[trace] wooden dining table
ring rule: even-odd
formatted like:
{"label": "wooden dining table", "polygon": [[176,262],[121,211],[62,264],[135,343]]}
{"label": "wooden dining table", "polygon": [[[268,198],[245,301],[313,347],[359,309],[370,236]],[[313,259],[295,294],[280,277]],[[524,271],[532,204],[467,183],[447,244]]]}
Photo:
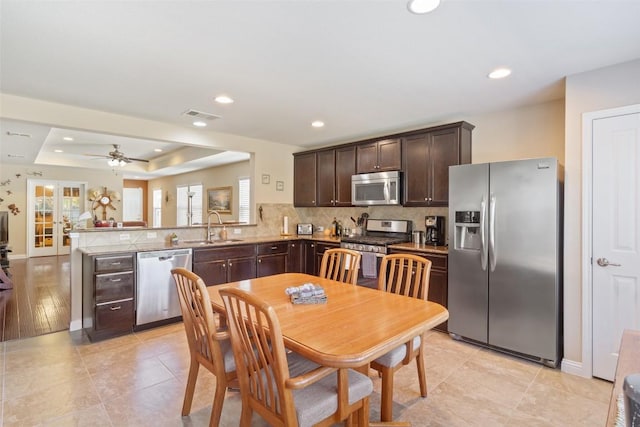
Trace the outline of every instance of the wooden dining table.
{"label": "wooden dining table", "polygon": [[[448,311],[440,304],[335,281],[311,275],[296,273],[286,273],[207,287],[214,310],[224,313],[224,306],[218,290],[228,287],[235,287],[252,293],[274,307],[279,320],[286,347],[321,365],[338,368],[366,369],[370,362],[448,319]],[[293,304],[284,290],[289,287],[296,287],[307,283],[323,287],[327,298],[326,304]]]}

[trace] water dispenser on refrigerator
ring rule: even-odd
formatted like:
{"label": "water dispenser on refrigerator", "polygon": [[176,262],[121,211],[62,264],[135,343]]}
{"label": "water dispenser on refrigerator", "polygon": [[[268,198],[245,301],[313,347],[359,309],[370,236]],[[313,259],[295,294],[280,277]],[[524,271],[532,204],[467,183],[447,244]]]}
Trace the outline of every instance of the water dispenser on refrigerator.
{"label": "water dispenser on refrigerator", "polygon": [[455,211],[455,225],[454,248],[458,250],[482,250],[480,211]]}

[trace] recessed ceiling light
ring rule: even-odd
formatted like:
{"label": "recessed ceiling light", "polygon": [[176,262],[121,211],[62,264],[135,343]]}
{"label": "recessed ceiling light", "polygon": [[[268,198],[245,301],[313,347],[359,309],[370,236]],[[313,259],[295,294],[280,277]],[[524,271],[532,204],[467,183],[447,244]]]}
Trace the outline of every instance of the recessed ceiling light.
{"label": "recessed ceiling light", "polygon": [[409,11],[415,14],[425,14],[431,12],[437,8],[440,4],[440,0],[410,0],[407,4]]}
{"label": "recessed ceiling light", "polygon": [[57,153],[63,153],[63,150],[59,149],[55,149],[54,152]]}
{"label": "recessed ceiling light", "polygon": [[68,141],[72,141],[75,140],[71,137],[63,137],[63,140]]}
{"label": "recessed ceiling light", "polygon": [[321,121],[317,120],[313,122],[312,121],[311,125],[316,128],[320,128],[325,126],[325,123]]}
{"label": "recessed ceiling light", "polygon": [[492,71],[492,72],[488,74],[488,77],[492,79],[499,79],[504,78],[510,75],[511,74],[511,70],[507,68],[499,68]]}
{"label": "recessed ceiling light", "polygon": [[155,150],[154,148],[154,152],[160,152],[164,151],[160,148],[156,148]]}
{"label": "recessed ceiling light", "polygon": [[234,102],[234,100],[228,96],[224,95],[219,95],[214,99],[217,103],[224,104],[230,104]]}
{"label": "recessed ceiling light", "polygon": [[193,122],[193,125],[197,127],[205,127],[208,125],[205,122],[201,121],[197,121]]}

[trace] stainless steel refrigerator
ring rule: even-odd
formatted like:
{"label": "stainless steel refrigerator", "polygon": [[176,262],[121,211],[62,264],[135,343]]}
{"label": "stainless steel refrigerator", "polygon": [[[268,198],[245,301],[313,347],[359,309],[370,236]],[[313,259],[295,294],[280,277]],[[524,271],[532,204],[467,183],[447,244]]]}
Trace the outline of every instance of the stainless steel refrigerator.
{"label": "stainless steel refrigerator", "polygon": [[562,333],[561,302],[562,274],[561,253],[562,214],[561,210],[562,188],[562,172],[555,157],[525,160],[453,166],[449,170],[449,265],[448,288],[449,332],[456,338],[464,339],[529,358],[551,366],[557,366],[561,356]]}

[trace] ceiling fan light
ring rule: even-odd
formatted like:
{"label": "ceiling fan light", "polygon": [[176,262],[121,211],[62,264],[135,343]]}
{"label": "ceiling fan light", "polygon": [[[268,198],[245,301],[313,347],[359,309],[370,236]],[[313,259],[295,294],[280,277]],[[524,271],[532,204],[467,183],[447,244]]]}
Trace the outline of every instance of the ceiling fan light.
{"label": "ceiling fan light", "polygon": [[127,164],[126,161],[121,159],[120,161],[119,159],[119,165],[120,167],[124,167]]}
{"label": "ceiling fan light", "polygon": [[120,162],[116,159],[110,158],[112,159],[109,159],[107,163],[108,163],[109,166],[114,167],[118,165],[119,163]]}

